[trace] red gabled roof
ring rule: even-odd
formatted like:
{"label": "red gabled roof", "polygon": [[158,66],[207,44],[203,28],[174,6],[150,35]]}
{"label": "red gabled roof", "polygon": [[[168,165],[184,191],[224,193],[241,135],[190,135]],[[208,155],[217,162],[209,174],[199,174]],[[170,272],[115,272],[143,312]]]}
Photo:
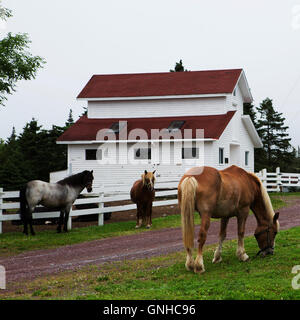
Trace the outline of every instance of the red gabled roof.
{"label": "red gabled roof", "polygon": [[89,81],[80,93],[77,98],[106,98],[129,97],[139,97],[181,95],[208,94],[213,94],[232,93],[242,71],[242,69],[229,69],[227,70],[217,70],[201,71],[179,72],[151,73],[127,74],[94,75]]}
{"label": "red gabled roof", "polygon": [[181,130],[188,129],[193,129],[193,138],[196,138],[196,129],[204,129],[204,138],[218,139],[221,135],[236,111],[230,111],[225,114],[217,115],[197,116],[175,117],[151,118],[139,118],[105,119],[91,119],[86,116],[83,116],[65,132],[59,137],[57,141],[96,141],[97,132],[102,129],[109,129],[114,122],[123,121],[127,121],[127,134],[134,129],[144,129],[147,133],[149,139],[151,139],[151,129],[160,129],[168,128],[171,122],[175,120],[184,120],[185,122],[181,129]]}

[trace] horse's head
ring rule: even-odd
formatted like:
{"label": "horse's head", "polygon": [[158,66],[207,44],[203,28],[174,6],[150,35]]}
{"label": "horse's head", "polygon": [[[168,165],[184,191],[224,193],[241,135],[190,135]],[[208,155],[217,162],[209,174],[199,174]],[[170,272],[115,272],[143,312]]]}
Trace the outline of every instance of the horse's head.
{"label": "horse's head", "polygon": [[93,174],[93,170],[91,171],[86,170],[85,172],[84,170],[83,184],[85,188],[86,188],[89,193],[92,192],[92,186],[94,178]]}
{"label": "horse's head", "polygon": [[143,185],[147,187],[150,191],[153,191],[154,189],[155,178],[154,174],[156,170],[155,170],[152,172],[147,172],[147,170],[145,170],[144,174],[142,174]]}
{"label": "horse's head", "polygon": [[279,229],[279,221],[278,223],[279,212],[275,213],[275,214],[271,223],[266,229],[266,227],[258,226],[255,231],[255,235],[258,245],[260,249],[257,255],[261,254],[262,258],[269,254],[273,254],[274,253],[275,241],[276,234],[278,233]]}

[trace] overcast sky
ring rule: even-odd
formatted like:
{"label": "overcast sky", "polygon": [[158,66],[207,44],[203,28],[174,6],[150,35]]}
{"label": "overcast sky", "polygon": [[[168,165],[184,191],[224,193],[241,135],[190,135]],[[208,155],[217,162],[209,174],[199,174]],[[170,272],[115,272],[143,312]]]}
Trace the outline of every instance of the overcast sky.
{"label": "overcast sky", "polygon": [[20,32],[28,33],[32,42],[30,50],[33,54],[42,56],[47,62],[44,68],[38,72],[36,80],[18,82],[17,92],[9,96],[5,107],[0,107],[0,137],[5,138],[10,135],[13,126],[20,132],[26,123],[34,116],[45,128],[49,128],[52,124],[63,125],[71,107],[76,121],[86,103],[76,101],[76,97],[83,87],[93,74],[156,72],[168,72],[180,58],[188,70],[244,68],[256,105],[268,96],[273,100],[275,109],[284,113],[293,145],[300,145],[300,0],[289,1],[254,0],[250,1],[230,0],[225,1],[179,0],[99,0],[43,0],[3,0],[2,5],[13,10],[13,16],[6,23],[0,22],[0,38],[10,31],[14,33]]}

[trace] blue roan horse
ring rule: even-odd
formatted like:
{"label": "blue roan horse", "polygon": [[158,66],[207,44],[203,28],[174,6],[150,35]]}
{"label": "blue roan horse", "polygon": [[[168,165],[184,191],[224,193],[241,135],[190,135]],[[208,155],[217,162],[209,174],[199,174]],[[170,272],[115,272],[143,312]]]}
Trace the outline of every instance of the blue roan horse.
{"label": "blue roan horse", "polygon": [[49,183],[38,180],[34,180],[27,183],[20,191],[20,215],[24,225],[24,233],[28,236],[28,222],[30,225],[30,231],[33,236],[35,233],[32,226],[32,213],[37,205],[42,205],[48,208],[60,210],[60,214],[59,223],[57,228],[57,232],[61,232],[61,226],[64,221],[64,226],[63,230],[67,233],[67,223],[72,205],[84,188],[87,188],[88,193],[92,191],[93,175],[93,171],[86,170],[82,172],[68,177],[56,183]]}

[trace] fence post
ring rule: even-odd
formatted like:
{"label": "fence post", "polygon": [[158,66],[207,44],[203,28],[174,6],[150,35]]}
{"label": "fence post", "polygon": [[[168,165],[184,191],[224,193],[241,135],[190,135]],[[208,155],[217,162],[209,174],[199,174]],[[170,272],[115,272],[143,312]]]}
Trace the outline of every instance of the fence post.
{"label": "fence post", "polygon": [[[104,224],[104,213],[100,212],[102,213],[99,213],[98,218],[98,226],[103,226]],[[104,192],[102,192],[98,195],[100,195],[100,203],[99,201],[98,206],[100,209],[104,208],[104,202],[101,201],[104,196]]]}
{"label": "fence post", "polygon": [[3,197],[4,191],[3,193],[3,188],[0,188],[0,234],[2,234],[2,218],[3,212],[2,207],[3,201]]}
{"label": "fence post", "polygon": [[262,179],[261,179],[263,184],[265,187],[266,189],[267,187],[267,169],[262,169]]}
{"label": "fence post", "polygon": [[280,171],[280,167],[277,167],[276,170],[276,179],[277,187],[276,191],[278,192],[282,191],[281,188],[281,178],[280,178],[281,176]]}

